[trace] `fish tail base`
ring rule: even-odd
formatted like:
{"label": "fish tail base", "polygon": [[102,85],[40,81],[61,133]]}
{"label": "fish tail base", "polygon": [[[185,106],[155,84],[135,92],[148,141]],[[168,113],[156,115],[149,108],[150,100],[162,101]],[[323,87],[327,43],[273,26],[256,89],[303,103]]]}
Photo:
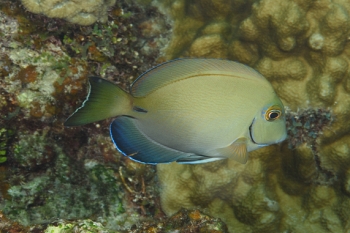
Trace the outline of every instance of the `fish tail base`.
{"label": "fish tail base", "polygon": [[120,88],[116,85],[106,80],[94,76],[89,78],[89,82],[90,86],[88,95],[86,99],[83,103],[81,107],[76,110],[65,122],[65,126],[75,126],[82,125],[113,117],[121,115],[127,115],[131,111],[132,107],[132,96]]}

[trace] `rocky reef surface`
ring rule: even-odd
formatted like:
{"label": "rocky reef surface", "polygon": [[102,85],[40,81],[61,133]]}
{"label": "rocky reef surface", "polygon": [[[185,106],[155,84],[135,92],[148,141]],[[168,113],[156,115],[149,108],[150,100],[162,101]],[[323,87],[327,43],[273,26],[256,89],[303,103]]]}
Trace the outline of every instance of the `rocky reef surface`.
{"label": "rocky reef surface", "polygon": [[[161,49],[168,40],[170,27],[166,18],[153,6],[140,6],[130,1],[118,1],[106,14],[107,22],[102,24],[97,23],[91,26],[81,26],[70,23],[63,19],[51,18],[41,14],[34,14],[27,11],[20,1],[5,1],[0,2],[0,183],[0,232],[44,232],[48,224],[53,229],[57,226],[65,227],[54,232],[73,232],[80,228],[80,232],[124,232],[143,221],[153,222],[153,218],[161,219],[164,215],[160,209],[158,187],[155,177],[155,167],[137,164],[127,160],[115,150],[108,133],[109,122],[105,121],[85,127],[63,128],[63,122],[82,102],[86,96],[88,75],[98,75],[118,83],[125,88],[143,71],[162,61]],[[49,1],[36,1],[42,5]]]}
{"label": "rocky reef surface", "polygon": [[96,22],[106,22],[108,18],[107,11],[109,7],[113,6],[116,2],[116,0],[65,0],[22,0],[22,3],[28,11],[39,14],[43,14],[51,18],[62,18],[67,20],[70,22],[81,25],[90,25]]}
{"label": "rocky reef surface", "polygon": [[[93,1],[86,1],[84,6],[77,1],[60,1],[2,0],[0,7],[0,231],[9,232],[250,232],[347,232],[350,228],[350,126],[348,122],[350,115],[350,72],[349,68],[350,6],[346,0],[291,1],[257,0],[185,0]],[[235,60],[249,65],[261,72],[271,82],[287,109],[288,139],[280,145],[274,145],[252,152],[249,161],[244,165],[228,160],[198,165],[184,165],[176,164],[158,165],[156,175],[154,166],[138,164],[126,159],[115,150],[108,135],[108,120],[82,127],[64,128],[63,121],[85,99],[88,75],[99,75],[126,88],[140,73],[161,62],[179,57],[211,57]],[[75,13],[92,21],[73,20],[75,15],[54,15],[66,5],[74,4]],[[100,9],[83,9],[89,4]],[[81,26],[73,23],[89,24],[100,21],[90,26]],[[32,10],[30,4],[40,5]]]}

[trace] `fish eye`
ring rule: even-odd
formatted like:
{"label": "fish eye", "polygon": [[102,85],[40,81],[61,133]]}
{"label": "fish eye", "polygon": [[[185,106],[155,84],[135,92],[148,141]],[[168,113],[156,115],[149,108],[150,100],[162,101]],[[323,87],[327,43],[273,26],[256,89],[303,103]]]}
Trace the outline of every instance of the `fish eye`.
{"label": "fish eye", "polygon": [[280,108],[276,106],[274,106],[270,107],[266,112],[265,115],[265,119],[268,121],[273,121],[279,118],[282,114],[282,112]]}

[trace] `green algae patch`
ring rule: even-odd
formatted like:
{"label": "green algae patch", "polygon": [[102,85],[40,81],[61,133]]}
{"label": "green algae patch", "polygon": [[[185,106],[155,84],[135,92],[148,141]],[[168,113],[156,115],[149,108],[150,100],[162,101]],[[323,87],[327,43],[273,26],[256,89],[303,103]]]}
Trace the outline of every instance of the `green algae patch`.
{"label": "green algae patch", "polygon": [[[87,220],[80,220],[75,222],[67,223],[58,223],[57,226],[52,226],[50,225],[45,231],[45,233],[54,233],[71,232],[92,233],[106,233],[110,232],[109,230],[100,223],[99,222],[95,222],[89,219],[85,219]],[[114,231],[114,232],[118,233],[115,231]]]}
{"label": "green algae patch", "polygon": [[119,183],[114,176],[113,171],[101,165],[97,165],[87,170],[76,165],[68,158],[56,147],[54,149],[57,154],[57,158],[53,161],[54,165],[45,170],[41,170],[41,176],[37,173],[33,172],[29,178],[22,180],[21,184],[17,185],[12,185],[8,191],[10,200],[0,204],[4,214],[9,218],[26,226],[34,224],[49,222],[53,219],[80,219],[87,218],[95,214],[103,216],[112,216],[124,213],[124,208],[121,200],[122,196]]}
{"label": "green algae patch", "polygon": [[7,161],[8,147],[8,143],[9,139],[13,136],[13,130],[4,128],[1,128],[0,131],[0,164],[3,163],[5,163]]}

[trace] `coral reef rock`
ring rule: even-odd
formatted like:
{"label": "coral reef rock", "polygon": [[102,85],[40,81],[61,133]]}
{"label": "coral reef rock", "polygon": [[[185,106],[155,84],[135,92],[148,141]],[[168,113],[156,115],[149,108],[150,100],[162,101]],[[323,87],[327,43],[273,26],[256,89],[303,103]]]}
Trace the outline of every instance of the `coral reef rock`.
{"label": "coral reef rock", "polygon": [[[160,202],[155,177],[155,167],[132,163],[117,152],[108,134],[109,122],[103,121],[83,127],[64,128],[63,122],[86,97],[87,75],[100,75],[125,87],[142,71],[154,66],[160,53],[159,44],[167,43],[167,35],[165,17],[154,8],[147,7],[143,8],[128,0],[119,0],[117,5],[109,13],[109,22],[84,27],[56,19],[30,13],[21,6],[19,0],[1,0],[0,5],[0,169],[0,232],[42,232],[49,226],[46,232],[125,232],[144,219],[157,219],[153,215],[165,216],[160,210]],[[48,4],[49,1],[41,0],[37,4]],[[73,1],[87,4],[92,1]],[[69,2],[63,1],[61,6]]]}
{"label": "coral reef rock", "polygon": [[51,18],[61,18],[65,19],[70,22],[82,25],[88,25],[92,24],[97,21],[101,22],[105,22],[107,19],[107,9],[115,4],[115,0],[64,0],[22,0],[23,5],[30,11],[34,13],[43,14]]}
{"label": "coral reef rock", "polygon": [[228,233],[227,227],[223,221],[219,219],[213,218],[200,212],[199,210],[194,210],[190,211],[185,209],[182,209],[168,219],[163,220],[159,220],[156,222],[148,222],[146,221],[132,229],[132,232],[137,233],[151,232],[153,233],[174,232],[189,233],[194,232],[217,233]]}
{"label": "coral reef rock", "polygon": [[167,49],[168,60],[179,57],[217,57],[234,60],[250,65],[263,74],[272,84],[290,113],[288,120],[289,139],[279,145],[274,145],[252,152],[249,161],[244,165],[228,160],[199,165],[186,165],[174,164],[158,165],[158,173],[162,188],[161,196],[163,209],[168,215],[172,215],[182,208],[197,208],[212,216],[221,218],[227,225],[230,232],[347,232],[350,228],[350,126],[350,71],[349,66],[350,42],[350,6],[346,0],[299,1],[251,0],[247,1],[231,0],[225,1],[203,0],[188,1],[182,0],[169,0],[162,3],[163,7],[173,18],[173,37]]}

